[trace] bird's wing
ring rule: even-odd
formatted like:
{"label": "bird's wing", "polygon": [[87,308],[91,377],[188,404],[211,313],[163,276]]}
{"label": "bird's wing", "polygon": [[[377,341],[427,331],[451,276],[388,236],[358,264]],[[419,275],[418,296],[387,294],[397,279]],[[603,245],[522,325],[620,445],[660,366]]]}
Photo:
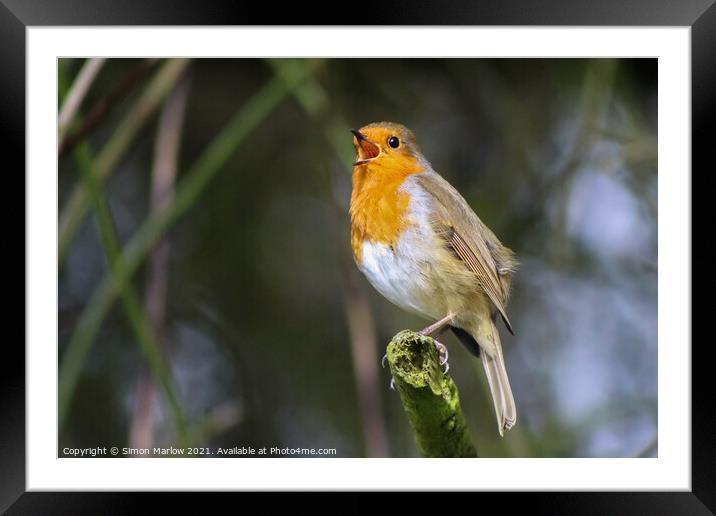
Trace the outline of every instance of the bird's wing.
{"label": "bird's wing", "polygon": [[419,185],[433,198],[435,216],[433,222],[437,231],[445,240],[470,271],[476,275],[479,285],[499,312],[509,331],[513,332],[506,310],[507,295],[501,282],[495,257],[490,249],[501,245],[495,236],[480,220],[461,195],[448,182],[435,172],[426,172],[414,176]]}

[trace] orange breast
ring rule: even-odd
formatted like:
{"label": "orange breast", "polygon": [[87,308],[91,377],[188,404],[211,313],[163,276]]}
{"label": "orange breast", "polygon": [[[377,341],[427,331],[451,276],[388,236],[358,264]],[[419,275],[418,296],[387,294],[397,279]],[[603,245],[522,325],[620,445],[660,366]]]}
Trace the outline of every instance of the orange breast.
{"label": "orange breast", "polygon": [[367,241],[394,246],[397,240],[408,224],[408,207],[410,199],[408,193],[398,191],[404,180],[410,175],[419,171],[413,167],[397,169],[382,167],[375,164],[367,164],[358,167],[354,170],[352,179],[353,185],[350,208],[351,222],[351,243],[355,259],[361,264],[363,242]]}

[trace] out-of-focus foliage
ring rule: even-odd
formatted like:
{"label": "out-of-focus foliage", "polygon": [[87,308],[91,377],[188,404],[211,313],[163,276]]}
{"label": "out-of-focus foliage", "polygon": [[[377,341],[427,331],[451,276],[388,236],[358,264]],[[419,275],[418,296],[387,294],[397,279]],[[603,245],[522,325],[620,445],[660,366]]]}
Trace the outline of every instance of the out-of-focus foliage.
{"label": "out-of-focus foliage", "polygon": [[[460,390],[463,410],[481,456],[631,456],[656,453],[657,417],[657,60],[517,59],[492,60],[352,59],[271,63],[260,59],[191,61],[186,116],[182,126],[177,183],[235,113],[285,69],[310,67],[310,83],[303,96],[289,93],[250,131],[187,210],[169,230],[168,293],[161,336],[194,445],[336,448],[338,456],[364,456],[367,447],[346,314],[352,291],[368,298],[375,326],[378,358],[393,335],[403,328],[421,328],[427,323],[390,305],[361,278],[355,286],[349,249],[350,133],[344,129],[386,119],[410,126],[432,166],[461,191],[471,206],[521,261],[509,307],[515,337],[502,330],[508,368],[520,414],[517,426],[501,439],[497,434],[480,364],[451,335],[444,338],[450,350],[450,370]],[[81,372],[60,437],[60,446],[109,446],[128,443],[144,359],[119,302],[115,303],[99,330]],[[108,271],[93,212],[88,210],[59,267],[59,361],[93,292]],[[155,115],[138,134],[103,187],[121,244],[127,242],[148,216],[157,122]],[[389,374],[381,369],[380,390],[389,456],[414,456],[418,453],[396,393],[388,391]],[[140,77],[84,140],[95,154],[104,146],[149,79]],[[138,63],[134,60],[108,60],[95,78],[80,111],[92,106],[116,87]],[[153,445],[176,444],[177,434],[169,408],[159,393],[153,406]],[[59,158],[59,209],[81,179],[75,152]],[[83,60],[61,60],[60,71],[71,85]],[[143,292],[147,271],[142,268],[132,282],[137,291]]]}

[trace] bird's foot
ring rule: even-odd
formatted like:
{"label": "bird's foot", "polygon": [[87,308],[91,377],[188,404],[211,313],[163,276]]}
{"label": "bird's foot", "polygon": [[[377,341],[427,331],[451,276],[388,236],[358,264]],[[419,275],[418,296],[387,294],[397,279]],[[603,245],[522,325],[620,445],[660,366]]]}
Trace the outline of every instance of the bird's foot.
{"label": "bird's foot", "polygon": [[[384,369],[386,367],[387,357],[387,353],[382,357],[381,361],[381,365]],[[395,391],[395,382],[394,377],[391,376],[391,378],[389,386],[391,390]]]}
{"label": "bird's foot", "polygon": [[441,366],[444,366],[443,372],[445,375],[449,371],[448,356],[448,350],[446,346],[437,340],[433,339],[438,350],[439,358],[439,362]]}
{"label": "bird's foot", "polygon": [[444,375],[448,372],[449,368],[448,359],[448,352],[447,347],[436,339],[435,337],[440,335],[444,330],[448,328],[454,317],[454,314],[451,313],[427,327],[420,330],[419,334],[428,337],[432,337],[438,350],[439,356],[439,361],[441,366],[444,366]]}
{"label": "bird's foot", "polygon": [[439,335],[450,325],[455,315],[451,313],[419,331],[420,334],[426,336],[431,336],[434,334]]}

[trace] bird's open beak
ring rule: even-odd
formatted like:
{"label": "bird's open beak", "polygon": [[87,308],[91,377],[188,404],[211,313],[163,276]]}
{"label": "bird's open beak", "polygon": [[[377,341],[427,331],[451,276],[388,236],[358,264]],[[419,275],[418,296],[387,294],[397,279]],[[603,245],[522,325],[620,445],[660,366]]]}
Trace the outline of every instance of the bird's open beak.
{"label": "bird's open beak", "polygon": [[362,165],[375,158],[380,154],[380,150],[379,146],[370,140],[358,130],[354,129],[350,129],[354,136],[354,146],[356,147],[357,159],[352,166]]}

